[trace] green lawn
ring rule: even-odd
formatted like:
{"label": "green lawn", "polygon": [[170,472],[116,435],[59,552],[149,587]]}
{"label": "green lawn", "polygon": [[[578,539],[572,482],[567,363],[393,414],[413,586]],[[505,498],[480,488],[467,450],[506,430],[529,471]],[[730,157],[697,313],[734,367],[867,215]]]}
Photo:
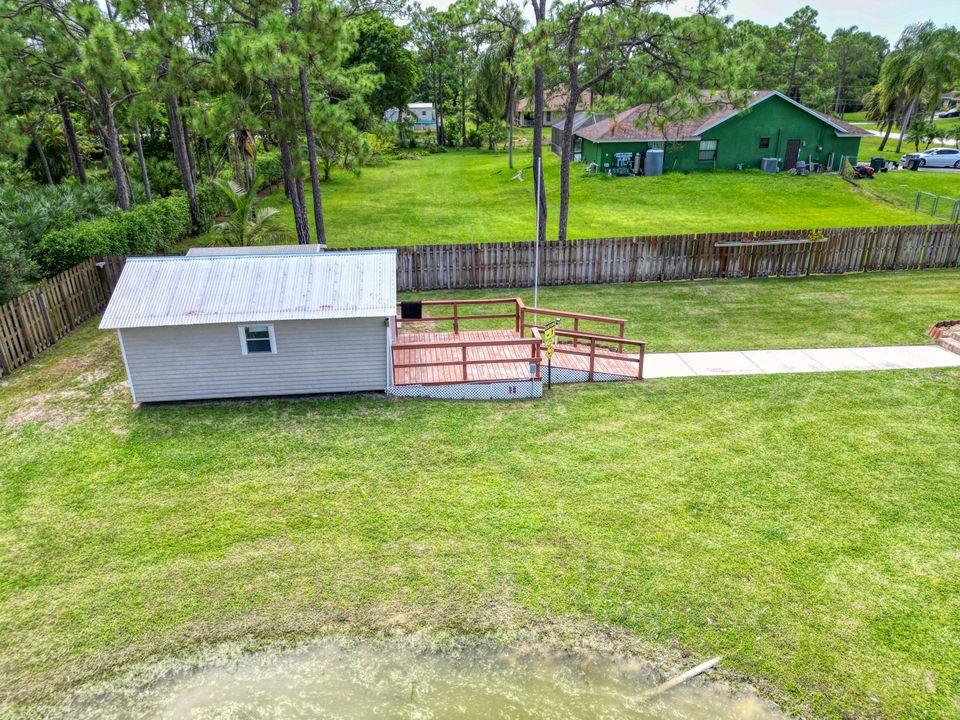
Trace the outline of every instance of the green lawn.
{"label": "green lawn", "polygon": [[[612,178],[583,175],[583,166],[575,165],[572,170],[570,238],[579,238],[629,235],[915,223],[913,213],[881,203],[834,176],[764,175],[758,171],[681,174],[672,172],[658,178]],[[452,151],[365,168],[359,176],[338,171],[322,188],[328,243],[334,247],[527,240],[535,236],[531,152],[516,153],[516,166],[523,169],[524,182],[512,179],[505,154],[478,150]],[[548,194],[548,238],[556,238],[559,161],[551,152],[545,155],[545,178]],[[286,225],[293,227],[291,208],[279,190],[265,201],[281,209]],[[210,242],[208,237],[191,240],[195,245]]]}
{"label": "green lawn", "polygon": [[[960,172],[908,171],[897,171],[876,174],[873,180],[860,181],[861,190],[885,203],[912,211],[915,206],[917,192],[920,191],[950,198],[960,199]],[[941,221],[949,220],[949,213],[952,206],[943,200],[938,207],[938,215]],[[932,200],[924,197],[920,206],[930,212]],[[915,214],[915,223],[931,219],[929,214]]]}
{"label": "green lawn", "polygon": [[[319,633],[422,630],[508,637],[543,626],[606,627],[695,660],[721,654],[726,672],[751,678],[794,711],[832,718],[956,717],[960,711],[960,561],[960,370],[675,379],[556,388],[542,401],[503,403],[401,401],[371,396],[196,404],[131,409],[116,339],[91,323],[0,385],[0,714],[132,661],[232,638],[291,638]],[[573,288],[544,291],[544,303],[622,313],[660,349],[921,341],[923,328],[960,310],[960,273],[941,271],[824,279]]]}
{"label": "green lawn", "polygon": [[[930,271],[804,278],[680,283],[544,287],[539,290],[539,306],[627,319],[627,336],[647,341],[650,352],[870,345],[918,344],[926,341],[924,334],[937,319],[960,318],[960,270],[934,270]],[[532,289],[510,291],[494,289],[481,291],[444,291],[403,295],[404,299],[521,296],[526,304],[533,306]],[[490,324],[472,321],[474,327]]]}

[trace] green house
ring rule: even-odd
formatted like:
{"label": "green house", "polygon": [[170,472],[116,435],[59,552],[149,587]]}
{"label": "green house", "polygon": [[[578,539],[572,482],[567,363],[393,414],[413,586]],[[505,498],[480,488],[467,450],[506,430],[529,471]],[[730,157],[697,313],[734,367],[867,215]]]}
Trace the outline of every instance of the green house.
{"label": "green house", "polygon": [[643,155],[649,148],[662,148],[664,152],[663,172],[723,169],[760,168],[762,158],[778,158],[780,170],[793,169],[799,161],[818,165],[827,171],[839,169],[843,156],[857,158],[861,138],[871,134],[849,123],[809,108],[776,91],[758,91],[751,94],[745,103],[705,101],[703,105],[707,114],[698,118],[667,122],[656,105],[640,105],[575,132],[580,141],[582,162],[595,163],[601,172],[632,169],[635,165],[637,153]]}

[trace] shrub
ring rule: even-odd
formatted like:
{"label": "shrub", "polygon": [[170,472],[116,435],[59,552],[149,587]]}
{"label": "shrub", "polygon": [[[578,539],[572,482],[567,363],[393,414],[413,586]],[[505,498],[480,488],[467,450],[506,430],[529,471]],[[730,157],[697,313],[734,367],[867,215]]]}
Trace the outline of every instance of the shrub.
{"label": "shrub", "polygon": [[194,228],[196,235],[208,231],[217,218],[225,213],[227,209],[223,195],[213,183],[205,182],[197,186],[197,198],[201,215],[198,227]]}
{"label": "shrub", "polygon": [[12,238],[0,236],[0,304],[4,303],[22,293],[25,288],[25,279],[31,275],[33,270],[32,264],[26,256],[22,249]]}
{"label": "shrub", "polygon": [[0,187],[0,233],[14,239],[20,247],[29,252],[48,231],[67,226],[75,222],[101,217],[116,209],[112,184],[90,184],[86,186],[70,183],[58,185],[21,188],[6,186]]}
{"label": "shrub", "polygon": [[274,185],[283,181],[283,170],[279,151],[260,152],[257,156],[255,166],[255,174],[264,188]]}
{"label": "shrub", "polygon": [[134,208],[127,212],[116,212],[106,217],[74,224],[68,227],[47,233],[35,248],[34,259],[46,275],[52,275],[67,269],[92,256],[103,255],[147,254],[168,249],[188,235],[191,229],[191,220],[188,201],[184,195],[177,193]]}
{"label": "shrub", "polygon": [[[150,180],[152,192],[156,196],[165,197],[182,187],[182,179],[175,162],[171,160],[147,156],[146,160],[148,176]],[[134,177],[140,178],[138,165],[137,171],[133,172]]]}

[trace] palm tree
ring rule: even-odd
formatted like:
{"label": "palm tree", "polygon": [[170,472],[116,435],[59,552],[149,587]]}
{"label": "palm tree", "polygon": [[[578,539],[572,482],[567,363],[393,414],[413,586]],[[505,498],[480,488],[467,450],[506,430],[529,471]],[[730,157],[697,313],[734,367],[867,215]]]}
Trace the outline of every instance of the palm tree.
{"label": "palm tree", "polygon": [[246,246],[270,244],[281,244],[289,241],[291,237],[288,229],[279,220],[279,210],[272,207],[258,207],[257,189],[259,184],[256,175],[246,189],[234,181],[217,180],[216,185],[232,209],[227,221],[216,224],[213,229],[219,241],[229,246]]}
{"label": "palm tree", "polygon": [[954,140],[957,149],[960,149],[960,123],[957,123],[945,131],[943,135],[946,140],[948,138]]}
{"label": "palm tree", "polygon": [[904,98],[897,152],[901,152],[901,146],[912,121],[919,114],[922,102],[930,110],[938,101],[943,89],[960,73],[960,43],[956,30],[948,26],[938,30],[932,21],[908,26],[899,40],[893,52],[888,55],[881,69],[880,84],[885,94],[883,105],[891,106],[895,104],[895,98]]}

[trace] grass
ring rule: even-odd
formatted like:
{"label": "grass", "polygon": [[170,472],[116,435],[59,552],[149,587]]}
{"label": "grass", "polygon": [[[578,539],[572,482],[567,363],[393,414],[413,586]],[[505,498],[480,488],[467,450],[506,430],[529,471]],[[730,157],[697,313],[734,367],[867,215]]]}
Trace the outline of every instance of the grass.
{"label": "grass", "polygon": [[[870,345],[923,344],[925,331],[938,319],[960,317],[960,272],[951,270],[805,278],[653,284],[542,287],[539,291],[540,306],[627,319],[627,336],[647,341],[650,352]],[[493,290],[477,291],[444,291],[404,295],[404,299],[423,298],[507,297],[520,294],[526,304],[533,306],[533,290]]]}
{"label": "grass", "polygon": [[[558,388],[542,401],[510,403],[395,401],[373,395],[130,408],[116,339],[90,323],[0,386],[0,704],[31,702],[125,663],[235,637],[289,637],[341,631],[513,632],[546,623],[585,622],[626,632],[655,646],[687,650],[693,660],[722,653],[727,671],[752,678],[794,710],[831,718],[957,717],[960,692],[960,561],[960,371],[946,370],[682,379]],[[958,273],[927,272],[778,282],[699,283],[547,290],[544,299],[579,309],[626,309],[638,334],[655,334],[661,349],[802,345],[849,327],[849,342],[916,342],[921,329],[960,307]]]}
{"label": "grass", "polygon": [[[892,206],[904,208],[912,211],[915,206],[917,192],[925,192],[960,200],[960,172],[903,171],[876,174],[873,180],[860,181],[861,190]],[[951,206],[944,202],[938,208],[938,215],[941,221],[948,220]],[[920,206],[929,213],[933,201],[926,197]],[[913,215],[918,223],[931,218],[929,214],[922,213]]]}
{"label": "grass", "polygon": [[[880,224],[905,224],[917,222],[912,213],[881,203],[834,176],[763,175],[759,171],[702,173],[670,173],[658,178],[611,178],[585,175],[579,165],[573,168],[571,186],[570,238],[579,238],[647,234],[785,229]],[[457,150],[365,168],[359,176],[338,171],[322,188],[328,243],[335,247],[526,240],[535,236],[534,197],[529,151],[516,154],[516,167],[524,169],[524,181],[513,180],[504,154],[478,150]],[[552,153],[546,153],[544,174],[548,195],[548,237],[556,238],[559,162]],[[293,229],[292,210],[279,190],[264,201],[279,208],[288,226]],[[210,243],[210,236],[189,241],[193,244]]]}

